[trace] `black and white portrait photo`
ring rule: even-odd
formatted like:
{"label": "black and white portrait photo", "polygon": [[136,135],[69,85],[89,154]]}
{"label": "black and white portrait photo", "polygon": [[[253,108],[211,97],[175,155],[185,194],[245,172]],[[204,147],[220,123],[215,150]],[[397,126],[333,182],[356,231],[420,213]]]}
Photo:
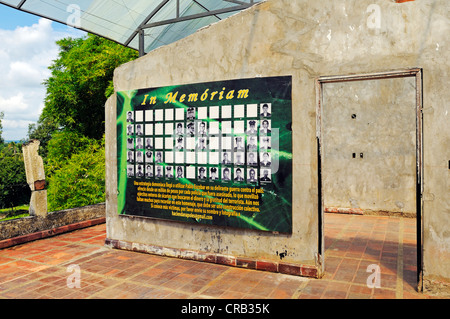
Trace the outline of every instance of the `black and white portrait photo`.
{"label": "black and white portrait photo", "polygon": [[260,148],[260,150],[265,151],[270,150],[271,148],[271,138],[268,136],[263,136],[259,139],[261,139]]}
{"label": "black and white portrait photo", "polygon": [[235,153],[237,151],[244,151],[245,149],[243,143],[243,138],[242,136],[238,136],[236,137],[235,138],[235,145],[234,149]]}
{"label": "black and white portrait photo", "polygon": [[257,166],[257,153],[255,152],[248,152],[247,155],[247,165],[252,166]]}
{"label": "black and white portrait photo", "polygon": [[125,121],[129,122],[129,123],[134,121],[133,114],[133,112],[132,111],[128,111],[127,114],[127,120]]}
{"label": "black and white portrait photo", "polygon": [[265,103],[261,105],[261,112],[260,116],[263,117],[270,117],[271,115],[271,104],[269,103]]}
{"label": "black and white portrait photo", "polygon": [[247,177],[247,182],[254,183],[258,182],[256,174],[256,170],[252,168],[250,168],[249,170],[248,168]]}
{"label": "black and white portrait photo", "polygon": [[235,152],[234,155],[235,156],[234,163],[236,165],[244,165],[245,159],[245,153],[243,152]]}
{"label": "black and white portrait photo", "polygon": [[127,177],[134,177],[134,165],[127,165]]}
{"label": "black and white portrait photo", "polygon": [[206,178],[206,171],[205,167],[200,167],[198,171],[198,179],[201,180],[205,180]]}
{"label": "black and white portrait photo", "polygon": [[142,136],[144,134],[143,130],[143,126],[141,124],[137,124],[136,127],[136,135],[138,136]]}
{"label": "black and white portrait photo", "polygon": [[136,177],[140,178],[143,177],[144,177],[143,166],[139,164],[140,165],[137,165]]}
{"label": "black and white portrait photo", "polygon": [[193,107],[189,107],[187,111],[186,116],[188,120],[194,120],[195,118],[195,108]]}
{"label": "black and white portrait photo", "polygon": [[235,176],[234,180],[235,182],[239,182],[244,181],[242,169],[240,168],[235,168]]}
{"label": "black and white portrait photo", "polygon": [[177,166],[176,169],[176,178],[184,178],[184,171],[183,166]]}
{"label": "black and white portrait photo", "polygon": [[188,122],[186,126],[187,128],[187,134],[192,135],[194,135],[195,131],[195,126],[194,122]]}
{"label": "black and white portrait photo", "polygon": [[258,121],[254,120],[251,120],[247,121],[247,129],[246,133],[251,135],[256,134],[257,134],[257,131]]}
{"label": "black and white portrait photo", "polygon": [[176,150],[180,151],[184,149],[184,141],[183,137],[179,136],[178,138],[177,136],[177,142],[175,148]]}
{"label": "black and white portrait photo", "polygon": [[130,137],[128,137],[127,140],[127,149],[134,149],[134,138]]}
{"label": "black and white portrait photo", "polygon": [[145,154],[145,162],[149,163],[153,162],[153,152],[151,151],[146,151]]}
{"label": "black and white portrait photo", "polygon": [[230,170],[228,167],[225,167],[222,171],[222,181],[228,182],[226,181],[231,181]]}
{"label": "black and white portrait photo", "polygon": [[149,150],[153,148],[152,142],[152,138],[146,138],[145,141],[146,141],[145,143],[145,147],[148,151]]}
{"label": "black and white portrait photo", "polygon": [[136,154],[136,162],[138,163],[142,163],[144,162],[144,158],[143,153],[142,151],[137,151]]}
{"label": "black and white portrait photo", "polygon": [[263,154],[262,152],[262,158],[260,163],[261,167],[270,167],[271,163],[270,158],[270,154],[268,152],[264,152]]}
{"label": "black and white portrait photo", "polygon": [[176,135],[182,135],[184,134],[183,129],[184,131],[183,127],[183,123],[179,122],[176,125]]}
{"label": "black and white portrait photo", "polygon": [[162,163],[162,153],[161,151],[157,151],[155,157],[156,155],[155,162],[156,163]]}
{"label": "black and white portrait photo", "polygon": [[145,177],[148,178],[153,177],[153,166],[151,165],[146,165],[145,172]]}
{"label": "black and white portrait photo", "polygon": [[156,168],[156,172],[155,177],[160,178],[164,177],[163,176],[163,166],[159,165],[157,165]]}
{"label": "black and white portrait photo", "polygon": [[136,148],[139,149],[144,149],[143,143],[143,139],[139,137],[140,138],[136,138]]}
{"label": "black and white portrait photo", "polygon": [[211,167],[210,170],[210,180],[216,180],[218,179],[218,175],[217,168],[215,167]]}
{"label": "black and white portrait photo", "polygon": [[231,164],[231,161],[229,152],[223,152],[222,158],[222,162],[221,163],[225,165]]}
{"label": "black and white portrait photo", "polygon": [[207,122],[200,122],[198,125],[198,135],[203,136],[205,136],[207,134],[206,123]]}
{"label": "black and white portrait photo", "polygon": [[132,135],[134,134],[134,130],[133,125],[127,125],[127,135],[131,136]]}
{"label": "black and white portrait photo", "polygon": [[247,146],[247,151],[251,152],[252,151],[256,151],[257,149],[257,141],[256,136],[251,135],[247,137],[248,141]]}
{"label": "black and white portrait photo", "polygon": [[270,120],[269,120],[263,119],[265,120],[262,120],[261,124],[260,133],[262,134],[266,134],[271,133],[271,131]]}
{"label": "black and white portrait photo", "polygon": [[134,163],[134,152],[132,151],[128,151],[127,154],[127,162],[130,163]]}
{"label": "black and white portrait photo", "polygon": [[173,174],[173,170],[172,166],[166,166],[166,178],[173,178],[174,176]]}
{"label": "black and white portrait photo", "polygon": [[271,178],[270,171],[269,169],[263,169],[261,170],[261,174],[260,181],[263,182],[271,182]]}
{"label": "black and white portrait photo", "polygon": [[197,150],[201,151],[205,151],[206,149],[206,138],[204,137],[199,137],[197,143]]}

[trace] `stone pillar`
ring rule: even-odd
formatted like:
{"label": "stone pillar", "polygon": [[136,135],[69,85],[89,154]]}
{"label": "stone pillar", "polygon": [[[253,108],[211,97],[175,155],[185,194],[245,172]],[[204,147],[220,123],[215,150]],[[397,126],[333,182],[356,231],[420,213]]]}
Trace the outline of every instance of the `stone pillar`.
{"label": "stone pillar", "polygon": [[45,217],[47,214],[47,191],[45,188],[45,172],[42,158],[38,154],[39,147],[40,143],[39,140],[32,140],[22,146],[23,154],[25,166],[27,182],[31,190],[31,196],[29,213],[33,216],[38,216]]}

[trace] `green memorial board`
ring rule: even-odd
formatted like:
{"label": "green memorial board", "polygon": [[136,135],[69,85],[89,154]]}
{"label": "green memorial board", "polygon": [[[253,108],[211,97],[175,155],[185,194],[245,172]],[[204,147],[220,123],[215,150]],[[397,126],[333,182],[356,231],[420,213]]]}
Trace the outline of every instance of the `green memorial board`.
{"label": "green memorial board", "polygon": [[292,82],[291,76],[282,76],[201,83],[117,92],[117,155],[118,177],[118,214],[131,215],[201,224],[251,229],[287,233],[292,232],[292,104],[291,100]]}

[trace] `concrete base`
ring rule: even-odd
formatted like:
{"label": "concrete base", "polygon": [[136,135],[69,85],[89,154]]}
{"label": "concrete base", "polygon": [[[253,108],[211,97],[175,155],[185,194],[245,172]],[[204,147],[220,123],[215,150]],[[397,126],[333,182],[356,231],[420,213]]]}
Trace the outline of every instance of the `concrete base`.
{"label": "concrete base", "polygon": [[444,279],[442,280],[424,279],[423,284],[423,292],[430,295],[435,295],[441,297],[450,297],[450,283]]}
{"label": "concrete base", "polygon": [[27,236],[38,233],[52,230],[69,225],[96,219],[101,218],[105,219],[105,203],[93,205],[58,211],[52,212],[43,217],[41,216],[32,216],[9,220],[0,222],[0,241],[9,240],[14,241],[14,238]]}
{"label": "concrete base", "polygon": [[324,210],[325,213],[339,213],[344,214],[363,215],[386,216],[396,217],[415,218],[417,216],[415,212],[387,211],[376,210],[356,208],[334,207],[325,207]]}
{"label": "concrete base", "polygon": [[313,265],[307,265],[268,261],[244,257],[239,257],[213,253],[182,249],[163,247],[140,243],[134,243],[121,240],[117,240],[106,238],[105,242],[105,246],[113,248],[152,254],[169,257],[199,261],[250,269],[308,277],[316,278],[320,278],[321,276],[319,268]]}
{"label": "concrete base", "polygon": [[30,216],[36,216],[43,217],[47,216],[47,190],[42,190],[38,191],[32,191],[30,202],[30,206],[29,211]]}

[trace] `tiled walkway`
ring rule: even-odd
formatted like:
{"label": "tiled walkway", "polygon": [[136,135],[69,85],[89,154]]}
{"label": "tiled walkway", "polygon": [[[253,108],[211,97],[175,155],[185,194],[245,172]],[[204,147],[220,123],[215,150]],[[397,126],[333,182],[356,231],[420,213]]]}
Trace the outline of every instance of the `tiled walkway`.
{"label": "tiled walkway", "polygon": [[[325,214],[326,252],[326,272],[323,279],[313,279],[198,262],[112,249],[104,247],[105,233],[105,224],[99,225],[52,237],[0,250],[0,298],[186,298],[379,298],[425,298],[429,297],[415,291],[415,219],[347,215]],[[374,273],[366,271],[370,264],[379,265],[381,272],[380,288],[367,288],[367,278]],[[79,289],[75,279],[78,268],[81,272]]]}

